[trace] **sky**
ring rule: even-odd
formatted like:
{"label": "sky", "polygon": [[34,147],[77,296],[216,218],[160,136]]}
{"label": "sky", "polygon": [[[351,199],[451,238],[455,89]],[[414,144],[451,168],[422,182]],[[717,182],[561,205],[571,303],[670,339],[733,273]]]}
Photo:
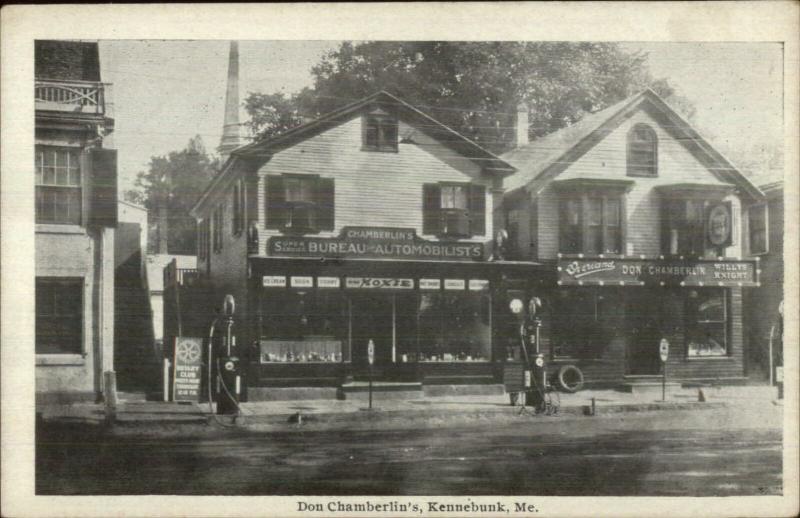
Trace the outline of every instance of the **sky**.
{"label": "sky", "polygon": [[[136,174],[147,169],[150,158],[184,148],[190,138],[199,134],[209,151],[215,151],[220,139],[223,119],[229,43],[224,40],[171,41],[159,40],[100,40],[102,81],[111,83],[115,128],[110,145],[119,150],[120,188],[126,189],[133,185]],[[647,51],[649,68],[655,78],[664,77],[696,106],[695,127],[724,153],[782,139],[783,87],[783,57],[780,43],[624,43],[625,49]],[[272,93],[277,91],[294,92],[312,83],[311,68],[327,52],[339,46],[337,41],[240,41],[240,100],[244,100],[248,92]],[[247,120],[242,109],[240,121]]]}

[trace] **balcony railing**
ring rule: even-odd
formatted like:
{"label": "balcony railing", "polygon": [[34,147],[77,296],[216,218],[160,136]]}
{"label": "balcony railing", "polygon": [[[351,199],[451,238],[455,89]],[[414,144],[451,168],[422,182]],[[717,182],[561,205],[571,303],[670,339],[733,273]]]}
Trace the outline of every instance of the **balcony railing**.
{"label": "balcony railing", "polygon": [[106,105],[109,85],[100,82],[70,81],[36,80],[34,97],[36,109],[85,114],[110,116]]}

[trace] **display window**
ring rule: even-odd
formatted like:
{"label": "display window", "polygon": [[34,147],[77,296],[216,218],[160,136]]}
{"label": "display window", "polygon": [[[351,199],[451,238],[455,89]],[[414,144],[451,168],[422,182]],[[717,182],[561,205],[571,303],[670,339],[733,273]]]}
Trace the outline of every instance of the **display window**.
{"label": "display window", "polygon": [[262,297],[261,318],[261,362],[338,362],[343,360],[343,344],[347,339],[347,303],[341,292],[334,290],[308,290],[304,291],[288,290],[277,296],[266,296]]}
{"label": "display window", "polygon": [[551,314],[553,338],[552,347],[552,355],[554,359],[595,359],[603,356],[616,330],[620,328],[625,312],[621,290],[613,288],[598,289],[569,287],[558,290],[554,296]]}
{"label": "display window", "polygon": [[442,361],[446,362],[461,361],[491,361],[491,297],[487,290],[475,291],[464,290],[450,293],[421,293],[419,301],[419,325],[420,361]]}
{"label": "display window", "polygon": [[723,357],[728,355],[728,311],[727,292],[723,289],[690,290],[686,302],[686,315],[687,357]]}

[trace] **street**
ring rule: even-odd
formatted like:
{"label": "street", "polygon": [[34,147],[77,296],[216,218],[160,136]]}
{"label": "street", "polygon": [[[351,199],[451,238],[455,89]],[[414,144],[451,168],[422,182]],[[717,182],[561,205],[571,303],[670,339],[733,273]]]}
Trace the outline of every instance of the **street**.
{"label": "street", "polygon": [[315,430],[287,424],[284,431],[267,431],[255,429],[201,429],[192,437],[180,434],[112,436],[98,427],[87,429],[83,424],[40,429],[37,447],[37,494],[315,495],[608,495],[714,496],[780,494],[782,490],[780,409],[767,402],[760,407],[728,408],[700,411],[656,412],[587,418],[521,416],[518,422],[488,423],[470,426],[405,426],[401,429]]}

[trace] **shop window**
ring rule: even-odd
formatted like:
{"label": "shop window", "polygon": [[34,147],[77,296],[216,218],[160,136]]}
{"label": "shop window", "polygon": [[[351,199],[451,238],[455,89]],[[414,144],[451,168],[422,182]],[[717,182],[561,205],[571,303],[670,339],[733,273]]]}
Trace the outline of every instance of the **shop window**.
{"label": "shop window", "polygon": [[419,335],[420,361],[491,361],[491,298],[487,291],[460,291],[451,293],[421,293],[419,308]]}
{"label": "shop window", "polygon": [[35,152],[36,156],[35,178],[36,192],[36,223],[70,224],[81,225],[82,194],[81,183],[80,150],[47,146],[36,146]]}
{"label": "shop window", "polygon": [[36,354],[83,354],[83,278],[51,278],[37,277],[35,289],[36,337]]}
{"label": "shop window", "polygon": [[261,362],[342,362],[342,345],[347,337],[347,304],[341,292],[337,290],[314,290],[302,291],[291,290],[262,297],[261,320]]}
{"label": "shop window", "polygon": [[571,287],[560,289],[555,295],[551,314],[553,331],[552,352],[553,359],[595,359],[603,356],[616,329],[618,329],[624,317],[624,309],[621,292],[615,289],[608,288],[600,290],[593,288],[580,288]]}
{"label": "shop window", "polygon": [[647,176],[652,177],[657,176],[658,148],[657,136],[654,130],[649,126],[645,124],[637,124],[628,132],[627,143],[627,172],[628,176]]}
{"label": "shop window", "polygon": [[266,179],[266,197],[267,201],[266,212],[266,228],[275,229],[296,233],[304,233],[328,230],[334,230],[334,180],[330,178],[324,178],[314,175],[268,175]]}
{"label": "shop window", "polygon": [[686,303],[686,309],[687,357],[719,357],[728,355],[728,311],[727,292],[723,289],[701,289],[689,291]]}
{"label": "shop window", "polygon": [[486,216],[485,201],[486,192],[484,186],[467,183],[443,183],[439,184],[424,184],[423,189],[423,234],[431,234],[449,237],[465,237],[485,235],[485,220]]}
{"label": "shop window", "polygon": [[363,131],[363,149],[369,151],[397,152],[398,148],[398,122],[396,118],[379,110],[375,112],[367,115],[363,119],[364,130]]}
{"label": "shop window", "polygon": [[245,216],[245,189],[243,180],[239,180],[234,183],[232,191],[232,204],[233,208],[232,223],[232,231],[235,236],[241,235],[244,228]]}
{"label": "shop window", "polygon": [[754,255],[767,253],[769,251],[768,244],[767,217],[767,204],[761,204],[750,207],[748,211],[749,252]]}
{"label": "shop window", "polygon": [[621,254],[623,238],[622,217],[622,199],[620,195],[612,194],[605,195],[595,194],[574,194],[560,198],[560,216],[559,220],[560,230],[560,252],[565,253],[581,253],[593,255],[602,254]]}

